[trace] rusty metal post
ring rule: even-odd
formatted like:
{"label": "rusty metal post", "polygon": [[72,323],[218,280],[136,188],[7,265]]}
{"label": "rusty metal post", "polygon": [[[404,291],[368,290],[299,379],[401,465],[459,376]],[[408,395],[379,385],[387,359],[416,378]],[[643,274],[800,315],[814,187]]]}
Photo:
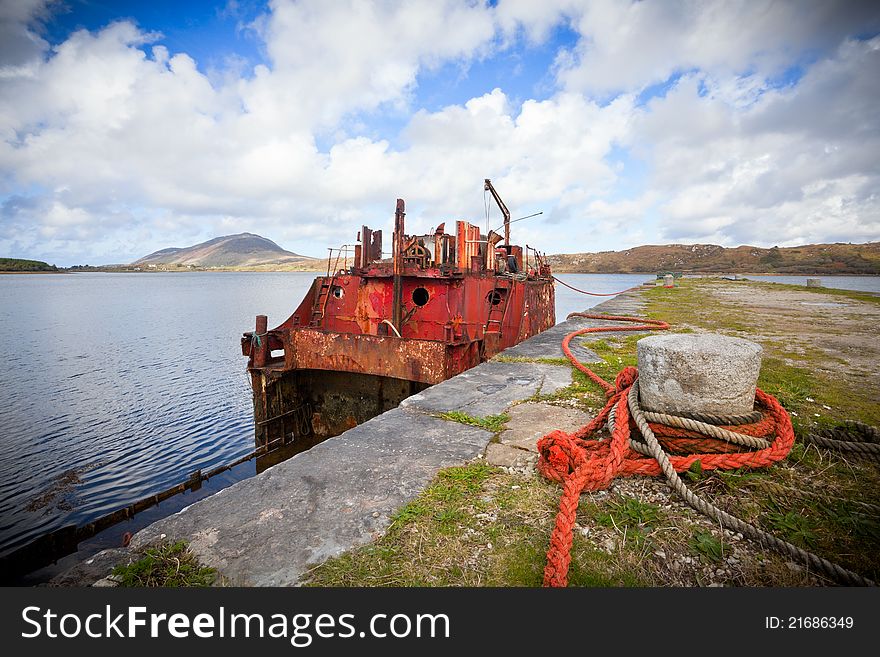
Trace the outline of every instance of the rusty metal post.
{"label": "rusty metal post", "polygon": [[456,221],[456,266],[463,271],[467,269],[468,263],[466,249],[466,244],[468,237],[467,228],[468,224],[464,221]]}
{"label": "rusty metal post", "polygon": [[404,240],[404,228],[405,206],[403,199],[397,199],[395,215],[395,227],[393,241],[393,298],[392,321],[395,328],[400,332],[402,328],[401,324],[403,315],[402,292],[403,257],[402,248]]}
{"label": "rusty metal post", "polygon": [[253,365],[257,368],[261,368],[265,366],[267,361],[268,353],[267,316],[263,315],[256,315],[256,326],[253,338]]}
{"label": "rusty metal post", "polygon": [[297,361],[296,354],[295,341],[289,329],[285,329],[282,334],[282,338],[284,350],[284,370],[291,370],[296,369]]}
{"label": "rusty metal post", "polygon": [[382,230],[375,230],[372,234],[372,251],[370,257],[370,261],[377,261],[382,259]]}

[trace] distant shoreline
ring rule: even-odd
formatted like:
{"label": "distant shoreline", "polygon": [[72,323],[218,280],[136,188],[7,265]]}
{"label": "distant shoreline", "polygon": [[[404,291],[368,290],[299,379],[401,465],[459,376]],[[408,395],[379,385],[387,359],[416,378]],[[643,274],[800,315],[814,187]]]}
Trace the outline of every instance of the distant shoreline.
{"label": "distant shoreline", "polygon": [[[102,269],[97,267],[89,269],[59,269],[55,271],[0,271],[0,275],[55,274],[108,273],[145,274],[212,273],[307,273],[320,274],[327,272],[323,269],[250,269],[240,268],[190,269],[175,269],[161,270],[157,269],[139,270],[115,268]],[[728,275],[735,275],[741,277],[756,276],[825,277],[878,277],[880,273],[847,273],[799,272],[795,273],[785,272],[734,272],[722,271],[716,272],[694,271],[681,271],[681,275],[690,276],[717,277]],[[660,272],[637,271],[620,271],[592,272],[565,270],[554,270],[554,274],[613,275],[635,275],[654,276]]]}
{"label": "distant shoreline", "polygon": [[[701,276],[714,277],[734,275],[741,277],[752,276],[780,276],[803,277],[814,277],[818,276],[829,277],[845,276],[850,277],[875,277],[880,276],[880,272],[874,273],[857,273],[837,272],[833,273],[815,272],[742,272],[720,271],[714,272],[681,270],[676,272],[686,276]],[[661,272],[643,271],[610,271],[604,272],[564,270],[553,269],[553,274],[573,274],[606,275],[618,274],[623,275],[638,275],[653,276]]]}
{"label": "distant shoreline", "polygon": [[[858,244],[835,242],[836,243],[767,248],[750,246],[726,247],[710,244],[689,244],[643,245],[624,250],[543,255],[544,260],[557,274],[614,274],[651,275],[671,271],[678,274],[699,275],[808,276],[880,276],[880,241]],[[232,272],[302,272],[325,273],[332,262],[326,258],[317,258],[286,251],[270,240],[250,232],[219,237],[193,246],[166,248],[129,263],[119,262],[100,265],[78,264],[62,269],[67,272],[75,273],[84,271],[126,273],[217,271]],[[38,266],[45,270],[51,266],[41,261],[0,257],[0,266],[15,272]],[[339,256],[336,267],[351,260]]]}

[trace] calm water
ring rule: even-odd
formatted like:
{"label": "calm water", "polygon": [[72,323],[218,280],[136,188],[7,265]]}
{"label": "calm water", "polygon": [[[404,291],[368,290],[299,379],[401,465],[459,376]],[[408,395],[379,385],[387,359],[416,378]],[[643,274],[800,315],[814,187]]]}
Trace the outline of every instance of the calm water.
{"label": "calm water", "polygon": [[[643,282],[653,279],[654,275],[638,274],[555,274],[556,278],[576,288],[589,292],[605,294],[624,291],[630,288],[640,286]],[[569,313],[586,310],[613,297],[608,296],[600,297],[581,294],[557,283],[555,287],[556,307],[555,311],[557,322],[563,322]]]}
{"label": "calm water", "polygon": [[[243,331],[251,330],[256,313],[268,314],[270,328],[282,322],[297,307],[313,279],[314,273],[84,274],[0,276],[0,350],[2,354],[0,422],[0,553],[5,553],[54,528],[83,523],[183,481],[194,470],[221,466],[253,451],[253,431],[250,389],[238,340]],[[200,492],[180,495],[103,536],[107,544],[115,544],[120,536],[254,472],[253,462],[211,480]],[[583,290],[614,293],[643,283],[650,275],[563,275],[559,278]],[[610,297],[588,297],[557,285],[557,318],[594,306]],[[860,284],[872,280],[873,290],[880,291],[879,278],[853,278]]]}
{"label": "calm water", "polygon": [[[251,329],[256,313],[269,314],[270,326],[282,322],[298,304],[315,275],[294,273],[111,274],[87,273],[64,275],[0,275],[0,347],[5,366],[0,373],[3,403],[0,407],[0,552],[18,546],[45,532],[69,524],[80,524],[180,482],[192,471],[225,464],[253,450],[249,384],[237,337]],[[162,505],[167,513],[194,500],[189,494]]]}
{"label": "calm water", "polygon": [[806,285],[807,278],[819,278],[823,287],[870,292],[880,292],[880,277],[874,276],[824,276],[820,275],[810,276],[801,275],[797,276],[769,275],[747,275],[750,280],[800,285]]}

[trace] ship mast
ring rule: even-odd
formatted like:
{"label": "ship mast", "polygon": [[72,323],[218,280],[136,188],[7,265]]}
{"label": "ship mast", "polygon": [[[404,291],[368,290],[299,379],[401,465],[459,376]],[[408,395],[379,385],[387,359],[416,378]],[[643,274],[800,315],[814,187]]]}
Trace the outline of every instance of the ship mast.
{"label": "ship mast", "polygon": [[395,215],[395,224],[393,238],[393,294],[392,321],[395,328],[398,332],[402,330],[401,324],[403,315],[402,292],[403,254],[405,205],[403,199],[397,199]]}

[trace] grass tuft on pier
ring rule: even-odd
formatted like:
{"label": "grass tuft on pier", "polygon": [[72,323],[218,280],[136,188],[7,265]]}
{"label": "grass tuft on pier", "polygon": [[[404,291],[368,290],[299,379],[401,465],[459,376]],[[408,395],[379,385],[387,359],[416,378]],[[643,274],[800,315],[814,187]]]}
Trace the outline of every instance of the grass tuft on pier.
{"label": "grass tuft on pier", "polygon": [[213,585],[216,578],[216,570],[201,565],[195,555],[190,551],[185,541],[164,543],[146,548],[141,557],[128,564],[116,566],[112,573],[112,577],[121,587],[204,587]]}

